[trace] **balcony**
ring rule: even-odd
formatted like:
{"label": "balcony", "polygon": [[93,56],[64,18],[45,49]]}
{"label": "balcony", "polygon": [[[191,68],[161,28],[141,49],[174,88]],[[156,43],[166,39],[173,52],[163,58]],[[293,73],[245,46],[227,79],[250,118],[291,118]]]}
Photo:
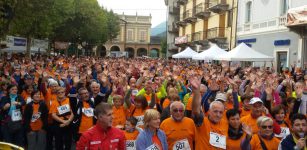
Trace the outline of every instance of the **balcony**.
{"label": "balcony", "polygon": [[197,18],[193,16],[193,14],[192,10],[187,10],[187,11],[183,13],[183,18],[186,23],[195,23],[197,20]]}
{"label": "balcony", "polygon": [[179,30],[177,26],[175,25],[177,24],[172,23],[172,25],[168,25],[168,32],[173,33],[177,33]]}
{"label": "balcony", "polygon": [[192,34],[193,42],[193,43],[199,45],[204,45],[202,46],[207,45],[208,45],[209,41],[207,39],[207,31],[198,31],[200,32],[196,32]]}
{"label": "balcony", "polygon": [[226,30],[227,32],[226,28],[219,27],[215,27],[215,28],[208,29],[207,38],[210,41],[214,42],[221,41],[225,41],[227,39],[226,34]]}
{"label": "balcony", "polygon": [[178,7],[177,3],[173,3],[175,4],[169,5],[169,13],[172,14],[178,14],[180,11],[180,7]]}
{"label": "balcony", "polygon": [[256,33],[260,32],[275,31],[282,29],[286,29],[287,27],[285,26],[286,22],[286,16],[282,16],[274,18],[268,20],[264,20],[252,22],[248,22],[243,24],[239,24],[237,28],[237,31],[239,35],[242,35],[246,33]]}
{"label": "balcony", "polygon": [[215,13],[219,13],[223,12],[227,10],[229,6],[226,1],[227,0],[209,0],[209,7],[208,9],[213,12]]}
{"label": "balcony", "polygon": [[207,10],[204,3],[201,3],[199,4],[194,7],[195,15],[197,18],[202,19],[208,19],[210,16],[211,12]]}
{"label": "balcony", "polygon": [[187,0],[179,0],[176,2],[180,5],[184,5],[189,1]]}

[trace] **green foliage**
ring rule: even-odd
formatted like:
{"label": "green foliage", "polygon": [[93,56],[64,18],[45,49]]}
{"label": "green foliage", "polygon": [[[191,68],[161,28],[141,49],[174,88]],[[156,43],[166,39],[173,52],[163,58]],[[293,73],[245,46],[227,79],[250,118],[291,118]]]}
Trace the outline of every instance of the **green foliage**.
{"label": "green foliage", "polygon": [[[99,6],[97,0],[0,0],[0,8],[2,8],[4,4],[11,6],[13,13],[13,17],[10,19],[3,19],[0,23],[0,37],[10,34],[11,35],[20,36],[28,38],[28,41],[31,41],[31,38],[36,38],[43,39],[47,38],[53,42],[56,41],[63,41],[78,44],[85,42],[92,46],[87,48],[90,48],[96,45],[104,43],[109,39],[113,39],[119,34],[119,19],[112,11],[108,11]],[[1,11],[0,15],[4,15]]]}
{"label": "green foliage", "polygon": [[167,41],[165,37],[163,40],[162,38],[161,45],[161,52],[163,57],[166,57],[167,49]]}

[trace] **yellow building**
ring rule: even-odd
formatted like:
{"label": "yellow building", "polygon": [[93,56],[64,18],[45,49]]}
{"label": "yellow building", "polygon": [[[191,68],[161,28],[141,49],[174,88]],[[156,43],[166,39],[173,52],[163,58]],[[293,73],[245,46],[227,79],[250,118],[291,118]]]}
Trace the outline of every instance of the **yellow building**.
{"label": "yellow building", "polygon": [[179,37],[175,38],[175,44],[182,49],[188,46],[195,50],[199,51],[204,50],[210,48],[209,43],[216,43],[220,47],[224,49],[231,49],[235,47],[236,35],[236,28],[237,0],[177,0],[178,4],[180,4],[180,20],[176,23],[179,28]]}
{"label": "yellow building", "polygon": [[102,57],[107,56],[113,56],[113,54],[125,55],[127,53],[129,57],[149,56],[153,56],[154,55],[159,56],[160,48],[160,44],[152,44],[150,40],[151,26],[151,15],[147,16],[131,15],[127,15],[121,14],[123,15],[118,15],[120,20],[119,22],[120,24],[120,30],[119,34],[116,38],[111,41],[106,42],[104,45],[97,48],[97,55]]}

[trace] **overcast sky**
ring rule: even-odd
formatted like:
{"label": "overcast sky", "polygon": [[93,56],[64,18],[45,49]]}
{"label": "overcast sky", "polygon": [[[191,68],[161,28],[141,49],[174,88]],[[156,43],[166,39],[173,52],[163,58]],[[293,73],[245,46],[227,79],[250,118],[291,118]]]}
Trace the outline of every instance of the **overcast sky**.
{"label": "overcast sky", "polygon": [[166,20],[166,14],[167,8],[165,5],[164,0],[97,0],[99,3],[101,5],[109,10],[111,9],[116,13],[122,14],[123,12],[128,15],[135,15],[136,13],[139,15],[144,15],[148,16],[150,13],[152,16],[152,27],[156,26],[157,25]]}

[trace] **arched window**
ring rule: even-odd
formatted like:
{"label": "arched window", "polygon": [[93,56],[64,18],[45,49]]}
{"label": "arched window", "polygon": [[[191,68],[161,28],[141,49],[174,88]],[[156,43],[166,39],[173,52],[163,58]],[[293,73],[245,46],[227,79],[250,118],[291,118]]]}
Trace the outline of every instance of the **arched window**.
{"label": "arched window", "polygon": [[246,24],[247,23],[251,21],[251,14],[252,2],[250,1],[246,3],[246,8],[245,19]]}

